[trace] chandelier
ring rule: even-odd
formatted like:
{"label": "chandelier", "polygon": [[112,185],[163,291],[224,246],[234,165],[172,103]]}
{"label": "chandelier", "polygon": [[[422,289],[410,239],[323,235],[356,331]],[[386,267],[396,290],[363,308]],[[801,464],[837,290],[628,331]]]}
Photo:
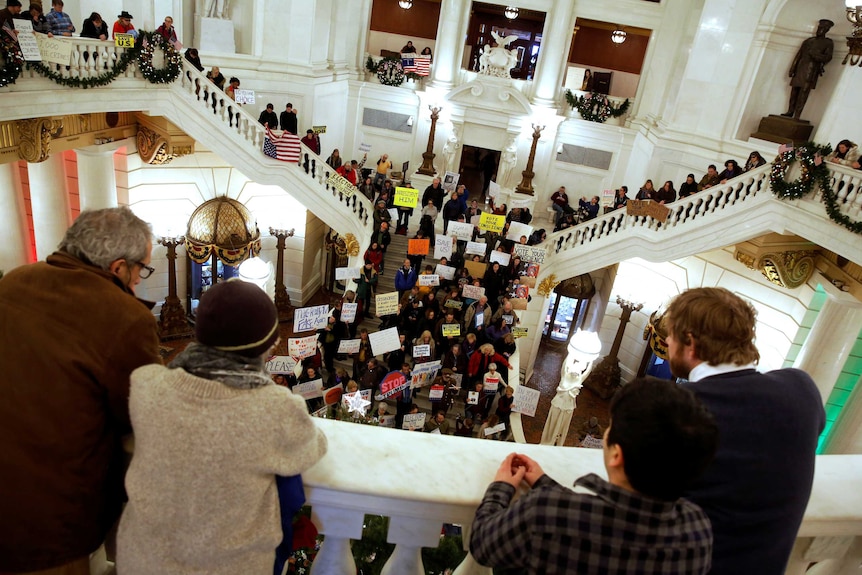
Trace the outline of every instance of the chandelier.
{"label": "chandelier", "polygon": [[413,0],[398,0],[398,4],[402,9],[406,10],[411,8],[413,4]]}
{"label": "chandelier", "polygon": [[618,45],[624,43],[627,37],[627,33],[619,27],[612,32],[611,38],[612,42]]}
{"label": "chandelier", "polygon": [[856,4],[861,0],[845,0],[846,6],[846,15],[847,19],[853,26],[853,30],[852,35],[846,37],[849,50],[842,62],[842,64],[850,63],[851,67],[858,64],[862,68],[862,6]]}
{"label": "chandelier", "polygon": [[519,14],[519,8],[512,6],[507,6],[504,11],[504,14],[507,19],[512,20],[516,19]]}

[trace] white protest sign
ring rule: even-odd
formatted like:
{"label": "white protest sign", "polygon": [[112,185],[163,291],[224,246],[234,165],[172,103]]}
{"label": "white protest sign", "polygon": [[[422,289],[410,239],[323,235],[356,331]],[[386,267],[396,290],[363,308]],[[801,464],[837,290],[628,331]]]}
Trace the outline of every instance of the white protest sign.
{"label": "white protest sign", "polygon": [[488,196],[491,198],[497,198],[501,189],[499,184],[493,180],[489,182],[488,191]]}
{"label": "white protest sign", "polygon": [[372,350],[374,355],[381,355],[388,352],[400,349],[401,345],[397,328],[393,327],[381,331],[370,333],[369,338]]}
{"label": "white protest sign", "polygon": [[297,363],[293,357],[289,356],[270,356],[266,362],[266,370],[272,374],[293,374]]}
{"label": "white protest sign", "polygon": [[387,210],[390,215],[392,221],[397,222],[398,218],[398,212],[396,208],[390,208]]}
{"label": "white protest sign", "polygon": [[420,429],[424,426],[426,414],[424,413],[418,413],[414,414],[405,414],[402,425],[402,429],[412,430],[416,429]]}
{"label": "white protest sign", "polygon": [[336,172],[334,172],[327,178],[327,183],[346,198],[351,198],[356,191],[356,186],[350,181]]}
{"label": "white protest sign", "polygon": [[55,63],[69,66],[71,59],[71,55],[73,46],[71,42],[55,38],[49,38],[44,35],[40,34],[36,36],[42,60],[45,62]]}
{"label": "white protest sign", "polygon": [[359,151],[366,153],[370,151],[371,149],[371,144],[365,143],[364,142],[359,144]]}
{"label": "white protest sign", "polygon": [[293,393],[301,396],[306,399],[312,399],[322,397],[323,382],[321,378],[307,382],[298,384],[292,388]]}
{"label": "white protest sign", "polygon": [[353,339],[351,340],[341,340],[338,348],[337,353],[342,354],[351,354],[359,352],[360,344],[361,339]]}
{"label": "white protest sign", "polygon": [[474,299],[477,300],[485,294],[485,288],[480,286],[474,286],[466,284],[462,288],[462,294],[464,298]]}
{"label": "white protest sign", "polygon": [[240,89],[234,90],[235,100],[238,104],[255,104],[255,92],[252,90]]}
{"label": "white protest sign", "polygon": [[376,314],[381,317],[398,313],[398,291],[385,294],[377,294],[375,299],[376,305]]}
{"label": "white protest sign", "polygon": [[595,438],[590,435],[586,435],[580,444],[580,447],[599,449],[603,449],[603,440]]}
{"label": "white protest sign", "polygon": [[288,338],[288,352],[291,356],[302,359],[302,358],[314,356],[317,351],[317,345],[318,335],[313,335],[301,338]]}
{"label": "white protest sign", "polygon": [[511,258],[510,254],[504,252],[498,251],[492,251],[490,256],[490,260],[492,263],[496,262],[501,264],[501,266],[508,266],[510,262]]}
{"label": "white protest sign", "polygon": [[477,328],[482,326],[484,323],[484,312],[479,312],[475,314],[475,325]]}
{"label": "white protest sign", "polygon": [[442,399],[444,394],[445,387],[441,385],[436,385],[431,387],[429,391],[429,400],[433,401]]}
{"label": "white protest sign", "polygon": [[539,264],[543,264],[547,253],[545,248],[534,246],[521,245],[519,244],[514,246],[513,254],[521,258],[522,261]]}
{"label": "white protest sign", "polygon": [[335,280],[347,280],[360,277],[361,268],[354,268],[343,267],[335,269]]}
{"label": "white protest sign", "polygon": [[325,328],[328,322],[329,306],[325,304],[323,305],[295,309],[294,322],[294,332],[300,332],[321,329]]}
{"label": "white protest sign", "polygon": [[506,238],[517,242],[523,237],[529,238],[533,231],[533,227],[523,223],[514,221],[510,223],[509,231]]}
{"label": "white protest sign", "polygon": [[378,425],[381,427],[385,427],[394,428],[396,421],[396,415],[381,415],[378,419]]}
{"label": "white protest sign", "polygon": [[33,32],[32,22],[28,20],[19,20],[15,19],[15,28],[19,33],[17,38],[24,60],[29,61],[41,61],[42,57],[39,48],[38,40]]}
{"label": "white protest sign", "polygon": [[534,416],[540,396],[540,392],[534,389],[528,388],[522,385],[516,388],[513,396],[514,402],[513,401],[512,411],[520,413],[523,415]]}
{"label": "white protest sign", "polygon": [[471,391],[467,393],[469,394],[468,395],[466,404],[476,405],[478,404],[479,394],[480,393],[475,391]]}
{"label": "white protest sign", "polygon": [[418,276],[417,284],[420,286],[440,286],[439,277],[437,274],[423,274]]}
{"label": "white protest sign", "polygon": [[435,271],[438,276],[444,279],[453,281],[456,269],[454,267],[437,264]]}
{"label": "white protest sign", "polygon": [[342,303],[342,309],[341,320],[346,323],[353,323],[355,320],[358,307],[358,303]]}
{"label": "white protest sign", "polygon": [[451,258],[453,247],[452,239],[448,236],[435,236],[434,255],[434,259]]}
{"label": "white protest sign", "polygon": [[315,411],[310,414],[313,417],[321,417],[325,418],[328,410],[329,409],[329,405],[324,405],[324,406]]}
{"label": "white protest sign", "polygon": [[467,254],[474,254],[484,256],[486,253],[487,244],[483,242],[468,241],[465,252]]}
{"label": "white protest sign", "polygon": [[509,209],[520,208],[528,208],[534,200],[534,198],[514,198],[514,197],[510,199],[509,206],[508,204]]}
{"label": "white protest sign", "polygon": [[441,364],[440,360],[429,362],[427,362],[415,365],[411,373],[411,388],[419,388],[431,383],[436,376],[437,372],[440,368]]}
{"label": "white protest sign", "polygon": [[486,437],[505,430],[506,426],[505,423],[499,423],[498,425],[491,427],[485,428],[484,433]]}
{"label": "white protest sign", "polygon": [[430,344],[426,344],[422,345],[414,345],[413,350],[412,356],[415,358],[419,358],[430,357],[431,353],[431,349]]}
{"label": "white protest sign", "polygon": [[459,173],[447,171],[444,175],[443,179],[442,184],[443,189],[451,192],[456,190],[460,177]]}
{"label": "white protest sign", "polygon": [[467,241],[471,240],[474,228],[470,223],[449,221],[447,235],[450,236],[455,237],[461,240]]}

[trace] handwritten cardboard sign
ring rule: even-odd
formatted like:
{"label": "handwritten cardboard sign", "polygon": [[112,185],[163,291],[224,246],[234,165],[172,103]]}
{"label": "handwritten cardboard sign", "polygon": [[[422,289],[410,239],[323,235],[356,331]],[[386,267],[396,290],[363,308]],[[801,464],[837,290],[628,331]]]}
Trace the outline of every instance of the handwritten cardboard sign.
{"label": "handwritten cardboard sign", "polygon": [[356,315],[358,307],[358,303],[342,303],[342,309],[341,320],[346,323],[351,323],[355,322]]}
{"label": "handwritten cardboard sign", "polygon": [[255,104],[255,93],[253,90],[241,89],[236,89],[234,95],[235,93],[235,101],[239,104]]}
{"label": "handwritten cardboard sign", "polygon": [[483,242],[468,241],[465,251],[466,254],[473,254],[483,256],[486,254],[487,244]]}
{"label": "handwritten cardboard sign", "polygon": [[316,379],[308,382],[298,384],[292,388],[293,393],[301,396],[306,399],[312,399],[322,397],[323,393],[323,383],[322,379]]}
{"label": "handwritten cardboard sign", "polygon": [[436,274],[422,274],[418,276],[417,285],[422,286],[440,286],[439,276]]}
{"label": "handwritten cardboard sign", "polygon": [[335,269],[335,280],[348,280],[360,277],[361,269],[357,267],[339,267]]}
{"label": "handwritten cardboard sign", "polygon": [[506,424],[501,422],[495,426],[491,427],[484,428],[484,434],[486,437],[498,433],[505,431]]}
{"label": "handwritten cardboard sign", "polygon": [[417,413],[415,414],[405,414],[402,425],[402,429],[411,430],[420,429],[424,426],[426,414],[424,413]]}
{"label": "handwritten cardboard sign", "polygon": [[361,339],[352,339],[350,340],[341,340],[338,348],[337,353],[342,354],[353,354],[359,352],[360,344]]}
{"label": "handwritten cardboard sign", "polygon": [[323,305],[295,309],[294,322],[294,332],[301,332],[322,329],[326,327],[328,320],[329,310],[329,306],[325,304]]}
{"label": "handwritten cardboard sign", "polygon": [[447,235],[464,241],[468,241],[472,239],[473,230],[474,228],[471,224],[463,222],[449,221]]}
{"label": "handwritten cardboard sign", "polygon": [[379,318],[381,317],[398,313],[398,291],[384,294],[377,294],[375,299],[376,305],[376,312]]}
{"label": "handwritten cardboard sign", "polygon": [[437,264],[435,270],[436,274],[444,279],[453,281],[456,269],[453,267],[440,264]]}
{"label": "handwritten cardboard sign", "polygon": [[41,61],[42,59],[38,41],[32,27],[32,22],[28,20],[19,20],[15,19],[15,28],[19,33],[17,38],[19,46],[21,50],[23,58],[27,61]]}
{"label": "handwritten cardboard sign", "polygon": [[535,415],[536,410],[540,395],[540,391],[520,385],[516,388],[513,396],[514,402],[511,410],[531,417]]}
{"label": "handwritten cardboard sign", "polygon": [[[49,38],[45,35],[40,34],[36,36],[42,61],[65,65],[69,65],[71,60],[71,55],[73,46],[71,42],[57,38]],[[131,45],[134,46],[134,38]]]}
{"label": "handwritten cardboard sign", "polygon": [[495,215],[484,211],[480,216],[478,227],[482,230],[489,231],[497,233],[501,233],[505,225],[505,215]]}
{"label": "handwritten cardboard sign", "polygon": [[349,198],[355,193],[356,187],[348,180],[336,172],[332,172],[327,180],[328,184],[345,197]]}
{"label": "handwritten cardboard sign", "polygon": [[393,327],[381,331],[370,333],[369,338],[372,350],[375,356],[399,349],[401,345],[397,328]]}
{"label": "handwritten cardboard sign", "polygon": [[485,273],[487,269],[487,264],[482,262],[470,261],[466,261],[464,265],[468,270],[469,274],[475,279],[479,279],[483,278]]}
{"label": "handwritten cardboard sign", "polygon": [[450,258],[452,254],[453,244],[451,237],[447,236],[436,236],[435,239],[434,259]]}
{"label": "handwritten cardboard sign", "polygon": [[501,264],[501,266],[508,266],[511,260],[511,257],[509,253],[498,251],[492,251],[490,255],[490,262],[492,263],[496,262]]}
{"label": "handwritten cardboard sign", "polygon": [[512,221],[510,225],[506,238],[518,242],[522,236],[523,237],[529,238],[533,231],[533,227],[523,223]]}
{"label": "handwritten cardboard sign", "polygon": [[408,240],[408,255],[427,255],[429,251],[430,245],[430,240],[426,238],[424,239],[412,239]]}
{"label": "handwritten cardboard sign", "polygon": [[318,336],[316,335],[299,338],[288,338],[288,353],[292,356],[300,359],[316,355]]}
{"label": "handwritten cardboard sign", "polygon": [[419,199],[419,190],[403,187],[396,187],[393,204],[396,206],[411,208],[416,207]]}
{"label": "handwritten cardboard sign", "polygon": [[272,356],[267,359],[266,364],[266,370],[272,374],[293,374],[297,363],[297,361],[292,357],[288,355],[286,356]]}
{"label": "handwritten cardboard sign", "polygon": [[670,212],[670,208],[662,204],[649,200],[628,200],[626,207],[626,211],[627,215],[636,216],[649,216],[664,224]]}
{"label": "handwritten cardboard sign", "polygon": [[525,262],[530,262],[538,264],[543,264],[547,253],[544,248],[536,246],[518,245],[514,246],[513,254]]}
{"label": "handwritten cardboard sign", "polygon": [[462,288],[462,293],[463,297],[477,300],[485,294],[485,288],[480,286],[474,286],[465,284]]}
{"label": "handwritten cardboard sign", "polygon": [[461,328],[460,324],[442,324],[442,335],[445,337],[457,337],[461,335]]}

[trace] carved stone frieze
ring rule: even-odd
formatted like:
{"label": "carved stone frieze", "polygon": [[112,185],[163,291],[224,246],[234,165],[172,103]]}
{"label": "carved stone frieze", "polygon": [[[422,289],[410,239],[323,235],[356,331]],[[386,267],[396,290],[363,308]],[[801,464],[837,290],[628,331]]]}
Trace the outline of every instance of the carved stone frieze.
{"label": "carved stone frieze", "polygon": [[780,287],[792,289],[806,283],[816,269],[815,262],[818,252],[811,250],[798,250],[762,253],[755,257],[750,254],[736,250],[735,259],[751,269],[760,271],[770,282]]}
{"label": "carved stone frieze", "polygon": [[20,158],[30,163],[37,163],[45,161],[50,156],[50,145],[53,133],[61,132],[63,128],[63,120],[48,117],[41,118],[18,120],[16,126],[19,135],[18,142],[18,152]]}

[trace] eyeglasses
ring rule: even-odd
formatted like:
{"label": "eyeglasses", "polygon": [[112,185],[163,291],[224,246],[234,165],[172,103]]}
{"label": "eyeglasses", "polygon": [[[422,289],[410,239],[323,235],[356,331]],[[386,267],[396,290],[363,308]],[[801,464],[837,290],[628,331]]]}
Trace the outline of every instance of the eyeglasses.
{"label": "eyeglasses", "polygon": [[138,261],[137,264],[142,268],[138,276],[142,279],[147,279],[155,272],[155,268],[147,265],[142,262]]}

